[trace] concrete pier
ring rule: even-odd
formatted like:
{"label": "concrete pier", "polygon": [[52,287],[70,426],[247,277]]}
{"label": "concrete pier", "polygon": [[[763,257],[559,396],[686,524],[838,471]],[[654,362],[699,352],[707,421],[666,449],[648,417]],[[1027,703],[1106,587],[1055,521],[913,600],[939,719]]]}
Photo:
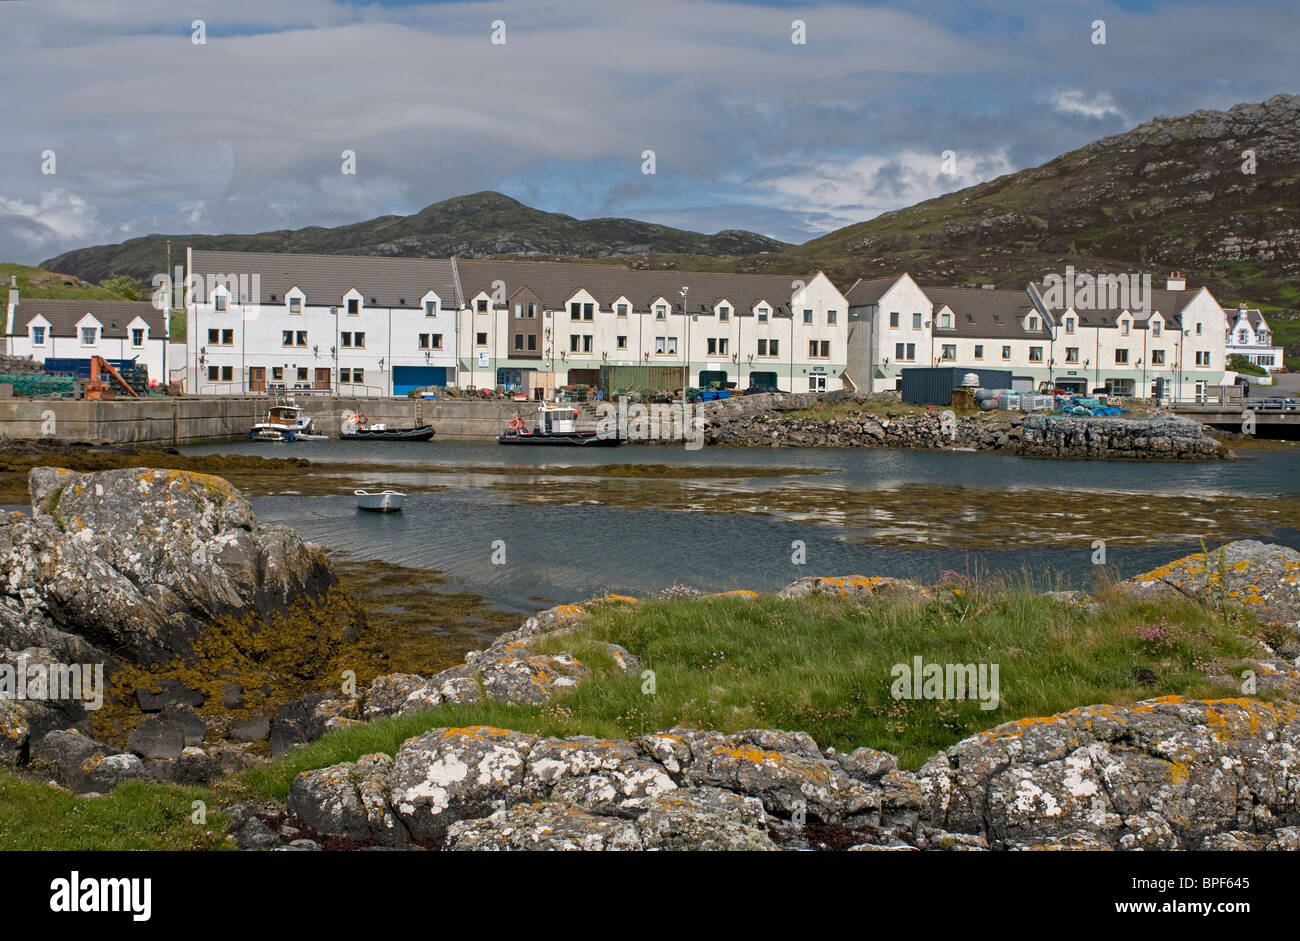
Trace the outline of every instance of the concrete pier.
{"label": "concrete pier", "polygon": [[[263,396],[178,397],[108,400],[0,399],[0,438],[52,438],[57,440],[152,444],[171,446],[244,437],[255,422],[263,420],[273,400]],[[537,405],[529,402],[454,400],[386,399],[299,395],[295,401],[312,415],[319,431],[335,438],[341,433],[343,418],[348,412],[365,414],[370,422],[398,427],[432,424],[438,440],[490,440],[502,432],[515,413],[531,418]]]}

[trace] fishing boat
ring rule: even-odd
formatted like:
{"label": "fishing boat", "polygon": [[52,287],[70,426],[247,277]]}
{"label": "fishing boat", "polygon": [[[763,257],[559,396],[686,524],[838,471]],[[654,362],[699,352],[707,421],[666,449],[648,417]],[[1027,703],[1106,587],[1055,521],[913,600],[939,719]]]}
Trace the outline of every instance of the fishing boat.
{"label": "fishing boat", "polygon": [[612,434],[593,430],[577,430],[577,420],[579,410],[570,406],[544,405],[538,409],[538,417],[532,428],[519,416],[512,419],[507,430],[496,438],[499,444],[510,445],[566,446],[616,446],[622,443],[616,432]]}
{"label": "fishing boat", "polygon": [[373,441],[377,440],[394,441],[427,441],[435,435],[432,425],[423,425],[404,428],[390,428],[384,423],[370,424],[366,416],[361,414],[351,416],[343,427],[341,440],[350,441]]}
{"label": "fishing boat", "polygon": [[302,440],[326,440],[328,436],[317,433],[313,420],[301,407],[290,404],[274,405],[269,409],[265,420],[254,425],[248,433],[249,439],[254,440],[291,442]]}
{"label": "fishing boat", "polygon": [[406,494],[387,489],[381,492],[369,492],[361,489],[353,491],[356,497],[358,510],[384,513],[401,511]]}

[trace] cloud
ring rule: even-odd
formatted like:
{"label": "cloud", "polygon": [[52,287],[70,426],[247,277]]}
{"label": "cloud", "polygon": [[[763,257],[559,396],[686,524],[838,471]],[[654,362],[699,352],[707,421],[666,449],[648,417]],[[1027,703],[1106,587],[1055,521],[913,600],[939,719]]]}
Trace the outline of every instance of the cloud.
{"label": "cloud", "polygon": [[1051,101],[1054,108],[1060,113],[1069,115],[1078,114],[1094,119],[1102,119],[1112,115],[1124,120],[1128,120],[1123,111],[1117,106],[1109,93],[1099,93],[1090,95],[1080,89],[1062,89],[1053,93]]}
{"label": "cloud", "polygon": [[0,193],[0,258],[22,258],[73,247],[81,243],[97,229],[95,209],[79,196],[63,189],[55,188],[42,192],[38,202],[30,203],[18,198],[8,198]]}

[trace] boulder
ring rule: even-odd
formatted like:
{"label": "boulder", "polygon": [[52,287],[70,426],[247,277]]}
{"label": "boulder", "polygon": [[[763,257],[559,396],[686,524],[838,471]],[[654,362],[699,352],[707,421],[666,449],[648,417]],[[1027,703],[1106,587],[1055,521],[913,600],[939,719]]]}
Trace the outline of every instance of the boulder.
{"label": "boulder", "polygon": [[189,706],[175,706],[147,719],[128,736],[127,744],[128,750],[146,758],[165,759],[177,759],[186,747],[202,745],[207,729],[202,720]]}

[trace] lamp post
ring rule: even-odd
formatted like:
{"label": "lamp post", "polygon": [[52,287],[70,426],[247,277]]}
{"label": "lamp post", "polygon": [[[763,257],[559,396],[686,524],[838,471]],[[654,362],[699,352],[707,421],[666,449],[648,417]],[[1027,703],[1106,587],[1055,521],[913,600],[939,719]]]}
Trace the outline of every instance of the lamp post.
{"label": "lamp post", "polygon": [[689,313],[687,305],[688,286],[683,286],[679,292],[683,299],[682,305],[684,321],[683,375],[682,400],[684,416],[688,398],[689,376],[689,358],[690,354],[689,343]]}

